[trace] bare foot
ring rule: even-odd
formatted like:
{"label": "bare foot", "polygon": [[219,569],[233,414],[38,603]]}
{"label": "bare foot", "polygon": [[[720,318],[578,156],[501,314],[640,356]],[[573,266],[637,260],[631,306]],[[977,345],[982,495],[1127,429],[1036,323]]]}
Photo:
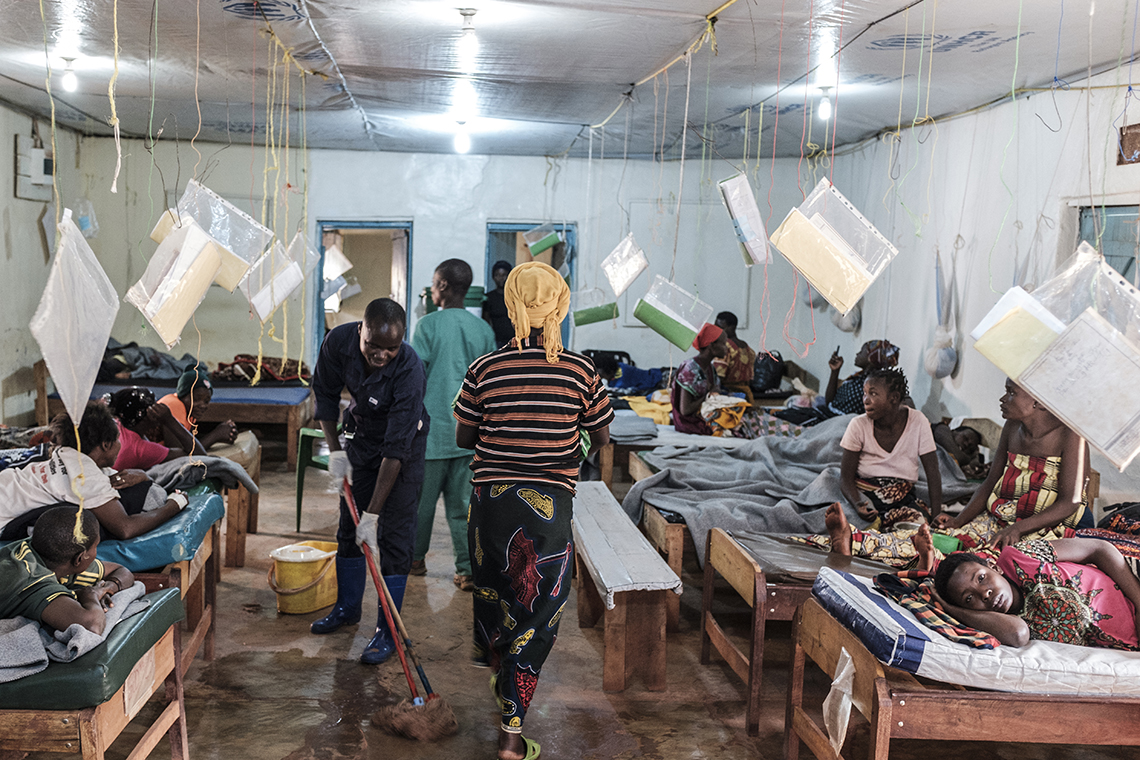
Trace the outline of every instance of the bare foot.
{"label": "bare foot", "polygon": [[930,528],[928,524],[922,524],[916,533],[911,537],[911,541],[916,550],[918,561],[917,570],[929,571],[933,570],[935,562],[935,551]]}
{"label": "bare foot", "polygon": [[831,552],[847,556],[851,556],[852,536],[850,528],[840,503],[836,502],[827,508],[825,515],[825,522],[830,538]]}
{"label": "bare foot", "polygon": [[498,751],[497,756],[499,760],[524,760],[526,753],[526,746],[521,733],[512,733],[505,731],[500,728],[499,734]]}

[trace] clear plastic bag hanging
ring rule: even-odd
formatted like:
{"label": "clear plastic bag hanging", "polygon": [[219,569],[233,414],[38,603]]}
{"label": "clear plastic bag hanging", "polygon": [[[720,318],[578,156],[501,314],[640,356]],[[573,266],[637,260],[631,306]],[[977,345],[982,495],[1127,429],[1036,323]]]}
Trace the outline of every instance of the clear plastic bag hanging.
{"label": "clear plastic bag hanging", "polygon": [[637,244],[631,231],[602,262],[601,266],[616,296],[620,296],[648,266],[648,261],[643,251]]}
{"label": "clear plastic bag hanging", "polygon": [[859,300],[874,281],[885,269],[899,251],[824,177],[800,206],[792,209],[771,237],[771,242],[829,303],[845,315]]}
{"label": "clear plastic bag hanging", "polygon": [[72,220],[72,212],[66,209],[58,227],[59,243],[42,297],[30,323],[30,330],[40,346],[45,362],[67,411],[76,425],[80,422],[97,375],[119,307],[117,294],[80,230]]}
{"label": "clear plastic bag hanging", "polygon": [[209,287],[222,267],[222,255],[215,243],[193,219],[185,218],[181,226],[170,231],[159,245],[140,280],[129,289],[125,299],[138,308],[168,348],[172,348],[180,338],[182,330],[204,297]]}
{"label": "clear plastic bag hanging", "polygon": [[237,287],[250,268],[263,254],[274,238],[273,232],[210,189],[191,179],[175,209],[164,212],[150,235],[152,239],[160,243],[189,217],[217,243],[222,266],[216,276],[217,283],[231,292]]}
{"label": "clear plastic bag hanging", "polygon": [[751,187],[745,175],[740,173],[718,183],[722,195],[722,199],[730,215],[746,266],[750,266],[768,261],[770,257],[766,228]]}
{"label": "clear plastic bag hanging", "polygon": [[272,313],[304,283],[304,277],[314,269],[320,257],[308,247],[302,233],[296,233],[287,250],[277,241],[252,267],[239,286],[249,301],[253,312],[262,323],[268,320]]}
{"label": "clear plastic bag hanging", "polygon": [[680,348],[689,350],[698,332],[713,314],[713,307],[701,301],[696,297],[657,274],[652,286],[645,296],[635,306],[634,317]]}

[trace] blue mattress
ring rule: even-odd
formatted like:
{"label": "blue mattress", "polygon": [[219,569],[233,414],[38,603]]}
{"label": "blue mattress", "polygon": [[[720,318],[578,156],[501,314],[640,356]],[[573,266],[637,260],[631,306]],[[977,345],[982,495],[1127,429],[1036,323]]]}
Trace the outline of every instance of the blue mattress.
{"label": "blue mattress", "polygon": [[133,572],[140,572],[163,567],[170,563],[189,559],[196,553],[213,524],[222,518],[225,513],[223,497],[215,491],[202,489],[195,493],[191,493],[188,506],[172,519],[161,526],[140,536],[125,540],[109,540],[100,542],[97,553],[100,560],[121,564]]}
{"label": "blue mattress", "polygon": [[[249,387],[215,386],[213,390],[212,403],[258,404],[292,406],[304,402],[310,394],[310,389],[306,387],[279,387],[258,385]],[[95,400],[108,393],[114,393],[128,386],[117,384],[99,384],[94,385],[90,397]],[[141,381],[137,386],[149,389],[157,399],[174,392],[170,386],[150,385]],[[49,398],[59,399],[58,393],[52,393]]]}
{"label": "blue mattress", "polygon": [[823,567],[812,590],[823,607],[842,624],[854,633],[877,659],[890,666],[942,682],[1008,692],[1140,697],[1140,652],[1128,652],[1034,640],[1024,647],[999,646],[993,649],[978,649],[950,640],[923,625],[909,612],[874,589],[869,578],[862,578]]}

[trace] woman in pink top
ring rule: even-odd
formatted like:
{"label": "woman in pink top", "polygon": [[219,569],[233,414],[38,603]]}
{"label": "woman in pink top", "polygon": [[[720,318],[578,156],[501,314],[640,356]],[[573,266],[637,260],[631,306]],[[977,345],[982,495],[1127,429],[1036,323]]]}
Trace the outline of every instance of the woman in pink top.
{"label": "woman in pink top", "polygon": [[156,403],[154,396],[147,388],[129,387],[112,394],[108,403],[119,424],[121,449],[114,465],[117,470],[135,469],[146,470],[160,463],[184,456],[196,449],[200,454],[204,451],[189,432],[174,419],[168,407]]}
{"label": "woman in pink top", "polygon": [[[886,527],[899,522],[913,522],[936,517],[941,512],[941,483],[935,444],[929,423],[919,411],[901,404],[908,393],[907,382],[904,373],[892,367],[870,370],[864,383],[863,404],[866,411],[850,422],[840,444],[844,451],[841,463],[841,489],[844,496],[862,518],[880,523],[872,527]],[[930,509],[914,495],[920,462],[926,474],[930,498]]]}

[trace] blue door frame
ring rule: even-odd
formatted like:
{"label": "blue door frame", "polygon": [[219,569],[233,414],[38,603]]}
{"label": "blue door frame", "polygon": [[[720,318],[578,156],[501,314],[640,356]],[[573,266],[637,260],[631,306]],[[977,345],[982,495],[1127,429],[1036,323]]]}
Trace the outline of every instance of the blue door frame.
{"label": "blue door frame", "polygon": [[[412,291],[413,225],[412,221],[353,221],[317,220],[316,231],[320,261],[316,271],[323,272],[325,253],[323,237],[325,231],[345,229],[396,229],[405,230],[407,234],[407,283],[405,297],[406,310],[409,311],[412,304]],[[315,365],[325,333],[324,304],[320,297],[324,278],[320,278],[314,294],[313,323],[310,330],[313,367]],[[405,331],[409,327],[406,322]]]}

